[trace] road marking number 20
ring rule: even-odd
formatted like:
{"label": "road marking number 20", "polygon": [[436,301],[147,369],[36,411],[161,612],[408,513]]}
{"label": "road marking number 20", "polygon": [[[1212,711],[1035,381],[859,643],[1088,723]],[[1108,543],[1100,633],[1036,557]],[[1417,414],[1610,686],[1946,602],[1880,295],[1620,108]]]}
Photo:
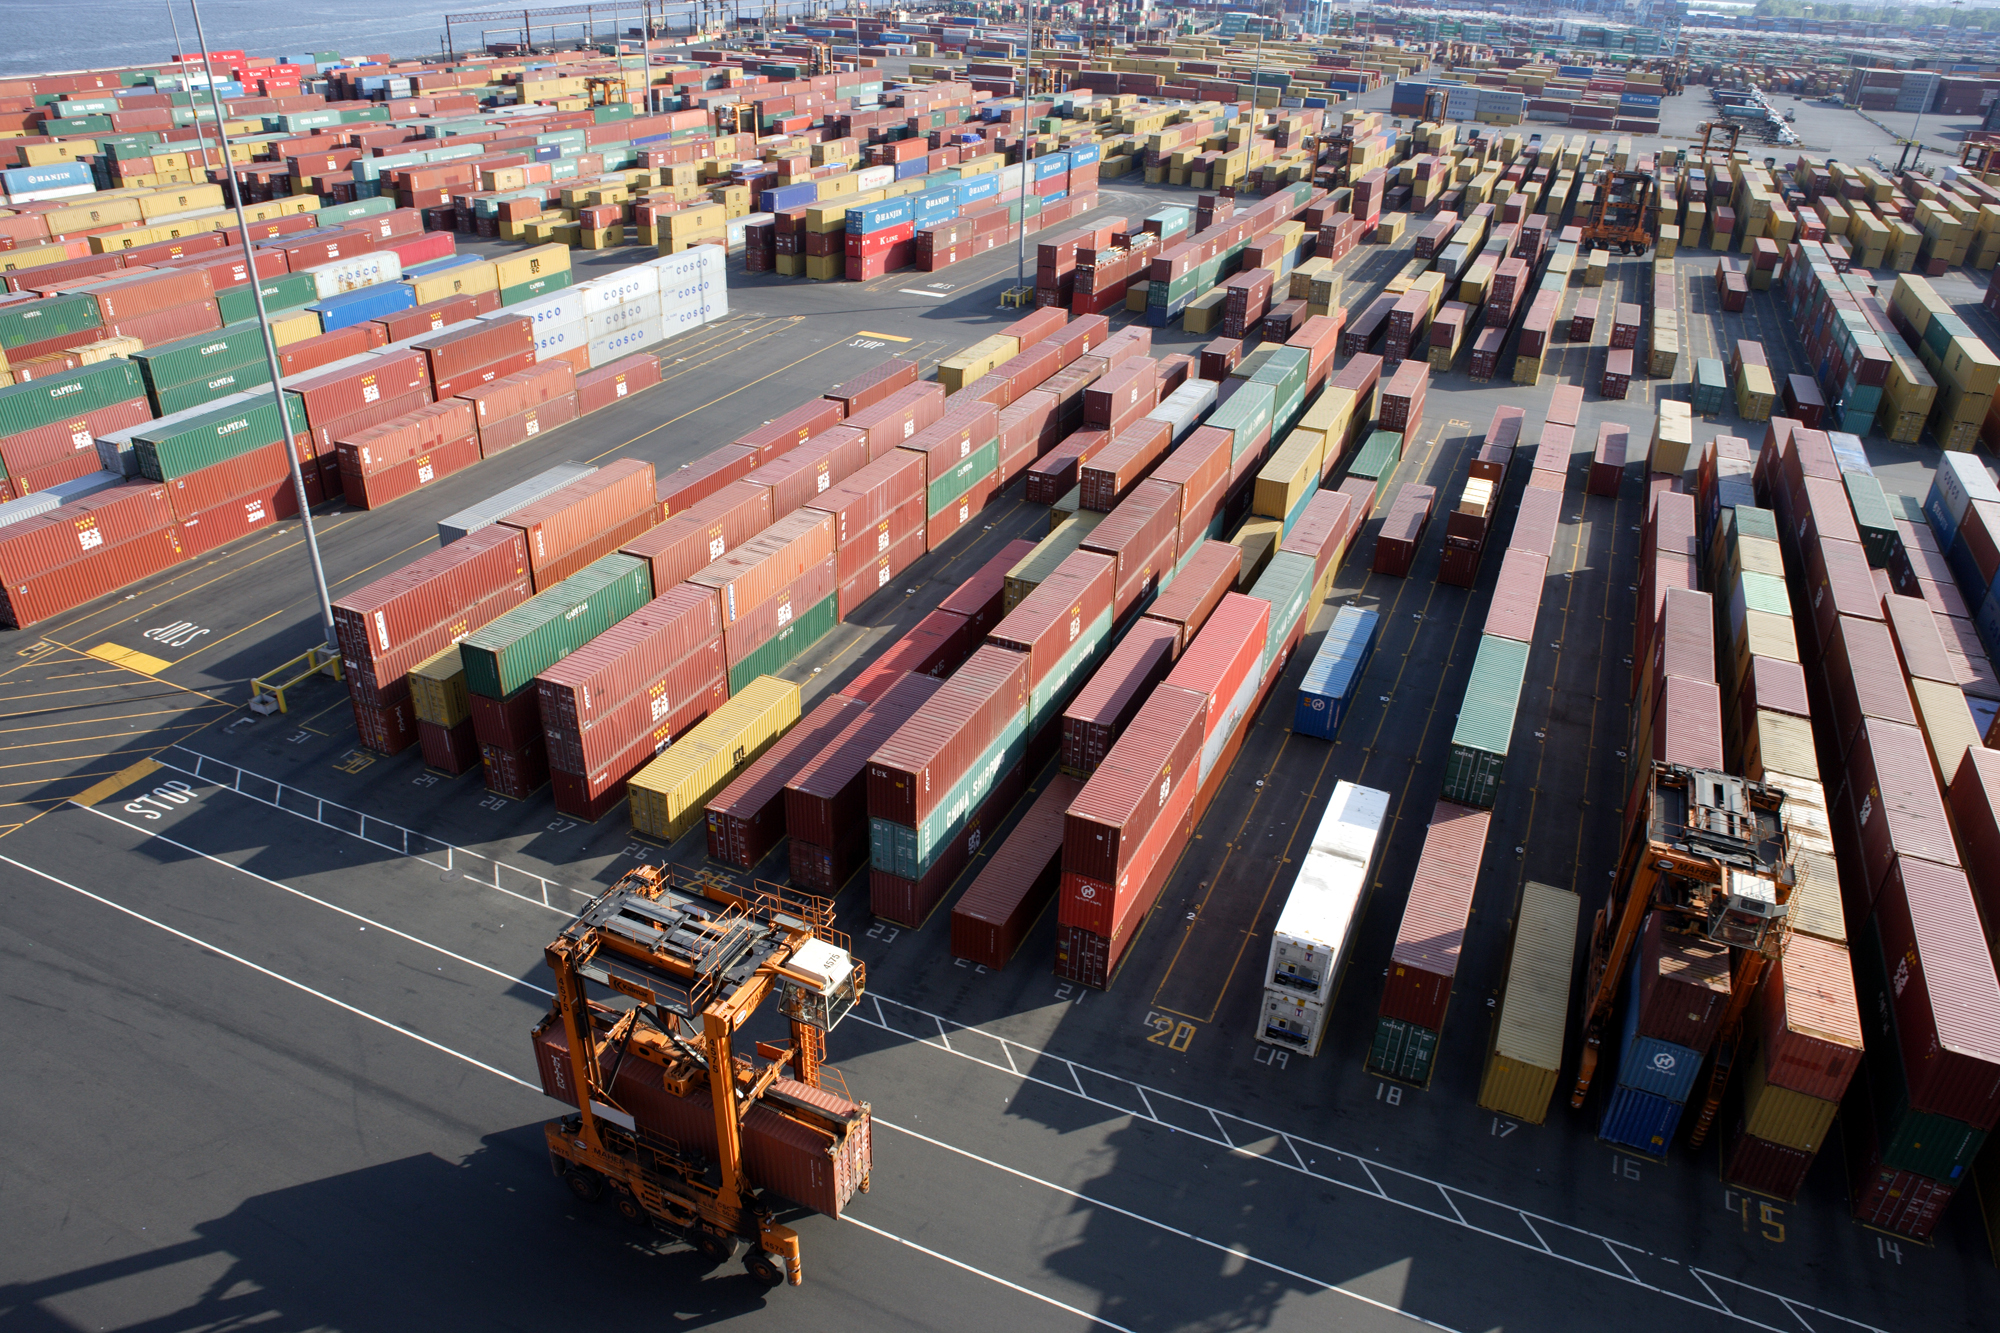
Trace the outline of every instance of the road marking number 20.
{"label": "road marking number 20", "polygon": [[1193,1024],[1185,1021],[1176,1021],[1173,1017],[1155,1012],[1148,1012],[1145,1023],[1153,1031],[1146,1039],[1147,1043],[1163,1045],[1176,1052],[1186,1052],[1195,1036],[1197,1030]]}
{"label": "road marking number 20", "polygon": [[178,779],[172,779],[155,788],[151,792],[126,803],[124,809],[128,812],[155,821],[176,807],[187,804],[196,799],[191,785]]}

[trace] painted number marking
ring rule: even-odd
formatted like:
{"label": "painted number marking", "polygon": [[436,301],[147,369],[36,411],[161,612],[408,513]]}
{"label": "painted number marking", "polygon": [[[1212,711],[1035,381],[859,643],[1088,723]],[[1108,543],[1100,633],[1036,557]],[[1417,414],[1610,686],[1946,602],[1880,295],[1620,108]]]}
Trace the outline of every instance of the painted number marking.
{"label": "painted number marking", "polygon": [[1162,1045],[1178,1053],[1186,1053],[1196,1033],[1195,1025],[1186,1021],[1178,1021],[1171,1016],[1149,1011],[1144,1024],[1152,1030],[1146,1041],[1150,1044]]}
{"label": "painted number marking", "polygon": [[1256,1062],[1280,1069],[1288,1067],[1289,1052],[1283,1049],[1258,1043],[1252,1056]]}
{"label": "painted number marking", "polygon": [[1902,1262],[1902,1252],[1898,1243],[1886,1237],[1878,1236],[1877,1241],[1878,1258],[1889,1260],[1900,1266]]}
{"label": "painted number marking", "polygon": [[1066,983],[1055,990],[1055,998],[1059,1001],[1080,1005],[1088,992],[1088,988],[1078,986],[1072,983]]}
{"label": "painted number marking", "polygon": [[852,347],[868,350],[874,350],[887,346],[884,342],[871,339],[853,339],[848,345]]}
{"label": "painted number marking", "polygon": [[1378,1082],[1377,1087],[1376,1099],[1383,1101],[1388,1105],[1395,1106],[1399,1105],[1403,1099],[1403,1088],[1394,1084]]}
{"label": "painted number marking", "polygon": [[970,966],[976,975],[984,975],[988,971],[983,964],[971,963],[966,958],[957,958],[954,965],[960,968],[966,968]]}
{"label": "painted number marking", "polygon": [[1611,1170],[1614,1177],[1636,1182],[1641,1179],[1640,1163],[1635,1159],[1615,1154],[1612,1158]]}
{"label": "painted number marking", "polygon": [[156,820],[175,807],[187,804],[195,799],[192,787],[184,781],[175,779],[167,781],[150,792],[126,803],[124,807],[126,811],[150,820]]}
{"label": "painted number marking", "polygon": [[1505,1138],[1519,1128],[1519,1123],[1497,1117],[1493,1117],[1490,1132],[1492,1136]]}
{"label": "painted number marking", "polygon": [[181,621],[145,631],[142,637],[173,647],[185,646],[197,639],[212,632],[191,622]]}
{"label": "painted number marking", "polygon": [[867,932],[867,938],[876,939],[884,945],[891,945],[900,936],[900,930],[881,921],[877,921]]}
{"label": "painted number marking", "polygon": [[480,808],[496,811],[504,811],[508,807],[505,799],[496,795],[488,795],[479,802]]}
{"label": "painted number marking", "polygon": [[1761,1237],[1773,1243],[1784,1243],[1786,1236],[1786,1228],[1782,1221],[1784,1210],[1776,1204],[1731,1190],[1725,1190],[1724,1199],[1725,1209],[1740,1215],[1743,1232],[1751,1231],[1753,1223],[1759,1226]]}

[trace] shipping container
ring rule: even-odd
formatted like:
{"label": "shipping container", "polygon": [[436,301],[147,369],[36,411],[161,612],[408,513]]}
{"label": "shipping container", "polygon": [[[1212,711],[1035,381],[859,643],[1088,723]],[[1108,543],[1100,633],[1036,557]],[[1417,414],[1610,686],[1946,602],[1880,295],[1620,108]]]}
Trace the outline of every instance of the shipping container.
{"label": "shipping container", "polygon": [[632,817],[635,831],[673,842],[702,822],[706,802],[796,723],[801,715],[799,686],[767,677],[755,680],[631,779]]}
{"label": "shipping container", "polygon": [[1155,686],[1164,679],[1173,662],[1179,643],[1179,627],[1145,618],[1134,625],[1075,696],[1062,715],[1061,767],[1065,773],[1088,777],[1102,761]]}
{"label": "shipping container", "polygon": [[1293,732],[1330,741],[1335,740],[1350,703],[1356,697],[1361,678],[1374,649],[1380,618],[1373,609],[1350,606],[1340,609],[1322,639],[1321,644],[1301,681],[1292,724]]}
{"label": "shipping container", "polygon": [[785,790],[800,770],[868,708],[867,703],[834,693],[821,699],[809,713],[706,804],[706,824],[709,858],[752,871],[785,835]]}
{"label": "shipping container", "polygon": [[491,623],[468,634],[460,644],[470,692],[492,698],[504,698],[532,682],[536,676],[650,601],[653,591],[649,569],[635,557],[615,553],[601,559]]}
{"label": "shipping container", "polygon": [[1515,921],[1507,970],[1477,1100],[1482,1108],[1532,1124],[1543,1124],[1562,1066],[1570,990],[1574,972],[1580,900],[1576,894],[1529,880],[1524,886]]}
{"label": "shipping container", "polygon": [[1704,1053],[1712,1043],[1731,991],[1730,955],[1728,949],[1694,935],[1666,931],[1664,914],[1652,911],[1645,922],[1636,961],[1639,977],[1637,1032]]}
{"label": "shipping container", "polygon": [[1447,799],[1471,806],[1490,810],[1496,802],[1524,682],[1530,652],[1527,643],[1486,633],[1480,641],[1453,732],[1442,792]]}
{"label": "shipping container", "polygon": [[867,769],[867,806],[869,817],[916,829],[1011,724],[1024,726],[1029,692],[1027,655],[990,645],[976,649],[919,714],[913,717],[872,756]]}
{"label": "shipping container", "polygon": [[1435,1031],[1442,1031],[1482,859],[1491,813],[1442,800],[1434,807],[1422,851],[1412,878],[1400,926],[1391,951],[1380,1013]]}
{"label": "shipping container", "polygon": [[944,682],[930,675],[910,673],[899,675],[867,704],[868,712],[860,718],[851,717],[841,734],[826,740],[786,784],[785,826],[793,839],[831,848],[867,848],[866,768],[874,753],[929,701]]}
{"label": "shipping container", "polygon": [[501,524],[521,530],[526,535],[531,565],[538,589],[561,581],[655,525],[659,510],[652,464],[626,458],[614,462],[497,520]]}
{"label": "shipping container", "polygon": [[1314,832],[1274,929],[1266,966],[1265,987],[1329,1009],[1336,999],[1354,927],[1364,912],[1371,890],[1390,799],[1388,793],[1340,780]]}
{"label": "shipping container", "polygon": [[953,956],[996,970],[1006,967],[1058,888],[1065,813],[1083,787],[1081,779],[1067,774],[1057,774],[1047,785],[997,849],[992,852],[951,912],[950,948]]}

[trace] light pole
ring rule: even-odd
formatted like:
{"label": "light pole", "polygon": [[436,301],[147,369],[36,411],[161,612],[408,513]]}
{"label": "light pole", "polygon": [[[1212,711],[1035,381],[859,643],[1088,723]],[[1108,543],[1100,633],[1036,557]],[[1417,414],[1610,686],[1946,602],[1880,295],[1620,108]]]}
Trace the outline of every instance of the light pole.
{"label": "light pole", "polygon": [[[168,5],[171,25],[173,30],[177,61],[183,78],[186,78],[186,69],[185,52],[178,33],[177,19],[171,0]],[[205,138],[198,133],[197,142],[204,173],[210,169]]]}
{"label": "light pole", "polygon": [[1031,110],[1032,100],[1033,38],[1033,14],[1032,3],[1024,3],[1023,8],[1027,32],[1023,85],[1023,104],[1024,120],[1029,132],[1023,143],[1021,170],[1022,194],[1019,217],[1017,223],[1017,295],[1025,283],[1025,223],[1027,215],[1026,204],[1033,190],[1031,165],[1034,147]]}
{"label": "light pole", "polygon": [[[256,265],[256,254],[230,161],[230,149],[219,91],[211,75],[208,84],[231,201],[234,206],[256,312],[264,342],[273,398],[299,511],[300,521],[321,615],[325,644],[330,650],[337,643],[329,592],[299,460],[293,441],[282,382],[282,374],[271,332]],[[209,68],[210,60],[197,0],[189,0],[205,71]]]}

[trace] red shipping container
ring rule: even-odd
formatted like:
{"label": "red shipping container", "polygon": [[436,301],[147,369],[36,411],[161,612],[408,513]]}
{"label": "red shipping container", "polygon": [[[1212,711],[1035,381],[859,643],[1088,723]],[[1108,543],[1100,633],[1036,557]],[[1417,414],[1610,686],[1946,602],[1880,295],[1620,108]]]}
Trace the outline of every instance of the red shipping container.
{"label": "red shipping container", "polygon": [[[664,674],[674,665],[721,641],[721,624],[712,599],[697,589],[677,584],[538,676],[545,730],[581,736],[591,731],[609,712],[633,698],[656,691]],[[587,771],[589,760],[580,757],[561,766],[577,772]],[[672,700],[660,713],[672,711]]]}
{"label": "red shipping container", "polygon": [[822,396],[839,405],[842,417],[852,416],[857,412],[881,402],[900,389],[917,382],[921,370],[916,362],[899,358],[892,358],[831,388]]}
{"label": "red shipping container", "polygon": [[770,488],[774,515],[786,515],[818,498],[838,482],[844,480],[869,462],[865,438],[861,432],[845,426],[826,431],[748,475],[745,482]]}
{"label": "red shipping container", "polygon": [[1616,423],[1605,422],[1600,425],[1586,486],[1587,494],[1615,498],[1625,471],[1629,438],[1629,429]]}
{"label": "red shipping container", "polygon": [[386,343],[395,343],[418,338],[475,319],[480,315],[501,308],[498,291],[489,291],[473,295],[454,295],[372,320],[383,328]]}
{"label": "red shipping container", "polygon": [[[1065,815],[1062,868],[1080,884],[1118,883],[1130,869],[1143,878],[1151,867],[1134,861],[1158,819],[1172,807],[1176,787],[1196,785],[1206,709],[1203,696],[1177,687],[1152,691]],[[1116,905],[1102,895],[1085,892],[1067,896],[1061,911],[1064,922],[1109,934]]]}
{"label": "red shipping container", "polygon": [[[998,432],[998,411],[990,404],[961,395],[951,400],[949,407],[942,407],[943,399],[930,399],[913,421],[909,419],[909,409],[898,402],[904,395],[900,393],[876,408],[860,414],[859,421],[877,420],[869,429],[869,457],[879,461],[887,450],[899,447],[925,456],[925,479],[940,480],[954,467],[996,439]],[[940,408],[929,423],[921,421],[931,407]],[[879,415],[893,413],[886,421]]]}
{"label": "red shipping container", "polygon": [[[280,372],[286,377],[301,375],[384,347],[388,340],[386,330],[376,323],[365,322],[288,344],[277,349]],[[430,382],[427,367],[422,381],[427,386]]]}
{"label": "red shipping container", "polygon": [[544,729],[541,718],[539,687],[530,681],[502,699],[473,693],[469,695],[469,706],[477,740],[481,745],[516,751],[543,737]]}
{"label": "red shipping container", "polygon": [[1185,520],[1191,513],[1190,502],[1206,496],[1216,483],[1227,478],[1231,469],[1233,443],[1231,434],[1218,428],[1202,426],[1192,431],[1161,463],[1150,479],[1178,486],[1181,490],[1180,517]]}
{"label": "red shipping container", "polygon": [[1174,580],[1144,612],[1143,619],[1158,621],[1173,629],[1175,636],[1172,653],[1176,658],[1194,639],[1223,597],[1234,589],[1241,572],[1242,548],[1230,543],[1204,540],[1186,560]]}
{"label": "red shipping container", "polygon": [[1748,1135],[1740,1118],[1734,1131],[1725,1142],[1722,1153],[1722,1179],[1728,1184],[1789,1203],[1796,1199],[1816,1154],[1777,1144]]}
{"label": "red shipping container", "polygon": [[29,578],[85,558],[101,559],[105,550],[172,526],[176,518],[165,483],[122,484],[71,502],[45,514],[0,527],[0,582],[15,586]]}
{"label": "red shipping container", "polygon": [[423,354],[405,349],[356,358],[346,364],[303,379],[289,379],[284,388],[299,396],[310,424],[317,428],[323,423],[344,418],[386,402],[419,393],[429,400],[433,386]]}
{"label": "red shipping container", "polygon": [[1028,655],[1030,689],[1038,687],[1083,634],[1111,611],[1114,559],[1085,549],[1072,552],[988,634],[989,643]]}
{"label": "red shipping container", "polygon": [[1772,1084],[1825,1100],[1840,1101],[1861,1062],[1863,1036],[1852,967],[1846,947],[1795,932],[1783,958],[1773,963],[1756,1001],[1763,1008],[1757,1026],[1762,1034],[1766,1076]]}
{"label": "red shipping container", "polygon": [[440,400],[451,398],[468,390],[518,372],[531,369],[538,363],[535,354],[530,351],[508,354],[487,365],[466,370],[446,378],[435,379],[434,390]]}
{"label": "red shipping container", "polygon": [[[279,508],[279,517],[297,514],[297,498],[285,444],[277,442],[192,472],[165,483],[173,513],[187,527],[191,516],[240,498],[259,498]],[[318,489],[317,468],[307,478],[309,500]]]}
{"label": "red shipping container", "polygon": [[450,728],[420,719],[417,723],[418,740],[426,767],[454,777],[470,771],[482,761],[470,718]]}
{"label": "red shipping container", "polygon": [[1957,866],[1957,852],[1924,737],[1917,727],[1864,719],[1849,749],[1845,780],[1834,803],[1843,813],[1835,818],[1836,835],[1858,834],[1861,857],[1853,866],[1860,871],[1844,889],[1850,916],[1873,909],[1897,858],[1917,858],[1943,866]]}
{"label": "red shipping container", "polygon": [[836,558],[842,573],[839,579],[836,609],[838,618],[843,621],[851,617],[866,601],[891,583],[925,554],[925,536],[920,505],[911,504],[883,524],[885,528],[895,523],[896,531],[885,534],[885,545],[878,549],[858,546],[850,547]]}
{"label": "red shipping container", "polygon": [[660,364],[656,356],[639,351],[607,365],[576,374],[579,415],[585,415],[609,406],[630,395],[658,385],[661,381]]}
{"label": "red shipping container", "polygon": [[344,456],[341,475],[345,497],[350,504],[361,509],[376,508],[409,494],[441,478],[471,466],[480,460],[477,436],[466,436],[434,447],[421,455],[365,475],[349,470]]}
{"label": "red shipping container", "polygon": [[1704,1053],[1712,1043],[1731,992],[1730,951],[1693,936],[1665,932],[1663,914],[1651,912],[1643,927],[1637,963],[1640,978],[1638,1032]]}
{"label": "red shipping container", "polygon": [[18,474],[5,481],[12,493],[9,498],[19,498],[102,470],[94,449],[89,454],[78,452],[69,457]]}
{"label": "red shipping container", "polygon": [[1353,516],[1351,499],[1339,492],[1321,490],[1311,497],[1289,533],[1284,535],[1278,550],[1306,556],[1314,562],[1316,587],[1346,549],[1360,524]]}
{"label": "red shipping container", "polygon": [[1158,363],[1149,358],[1137,357],[1115,368],[1084,390],[1084,420],[1088,425],[1116,433],[1158,405]]}
{"label": "red shipping container", "polygon": [[997,475],[989,475],[977,482],[959,499],[928,519],[926,527],[926,550],[937,551],[954,535],[969,524],[993,497],[998,488]]}
{"label": "red shipping container", "polygon": [[[107,323],[94,333],[96,337],[130,336],[150,347],[218,329],[223,325],[214,301],[210,300],[184,305],[175,306],[150,314],[126,317],[115,323]],[[9,354],[27,360],[27,349],[23,348]],[[73,345],[78,341],[73,334],[66,341]]]}
{"label": "red shipping container", "polygon": [[1663,680],[1651,724],[1651,757],[1654,761],[1705,769],[1721,770],[1724,766],[1721,726],[1720,688],[1713,682],[1670,676]]}
{"label": "red shipping container", "polygon": [[577,415],[577,400],[575,394],[568,394],[526,409],[507,418],[482,423],[477,431],[482,458],[489,458],[512,447],[537,437],[543,432],[573,422]]}
{"label": "red shipping container", "polygon": [[937,610],[926,616],[840,691],[872,702],[905,674],[921,674],[941,679],[953,673],[979,644],[969,633],[963,616]]}
{"label": "red shipping container", "polygon": [[919,714],[912,717],[870,759],[867,770],[867,809],[870,816],[915,828],[1013,720],[1028,708],[1028,655],[988,645],[973,652]]}
{"label": "red shipping container", "polygon": [[[810,509],[778,518],[758,537],[687,578],[689,582],[711,589],[716,597],[727,637],[729,629],[770,598],[777,596],[807,571],[833,559],[835,553],[832,517]],[[828,576],[831,581],[835,572],[828,566]]]}
{"label": "red shipping container", "polygon": [[[868,460],[879,459],[891,448],[912,443],[946,414],[946,397],[942,385],[934,380],[909,385],[886,396],[880,401],[851,414],[842,424],[864,433]],[[994,420],[970,420],[966,424],[975,425],[985,433],[971,446],[976,449],[994,436]]]}
{"label": "red shipping container", "polygon": [[821,602],[837,594],[840,587],[835,556],[830,555],[802,570],[783,586],[756,604],[743,608],[742,613],[724,627],[725,654],[732,669],[739,665],[756,651],[777,638],[788,637],[793,632],[786,628]]}
{"label": "red shipping container", "polygon": [[1079,465],[1078,474],[1082,507],[1109,513],[1172,447],[1172,424],[1166,421],[1142,417],[1123,428],[1087,462]]}
{"label": "red shipping container", "polygon": [[1834,732],[1838,755],[1843,758],[1863,720],[1873,718],[1915,727],[1918,721],[1887,624],[1843,616],[1837,618],[1823,661],[1827,688],[1832,698]]}
{"label": "red shipping container", "polygon": [[716,639],[665,670],[648,690],[611,709],[581,736],[544,727],[543,735],[552,771],[568,774],[575,781],[567,786],[577,800],[602,808],[616,800],[631,776],[720,707],[729,697],[721,642]]}
{"label": "red shipping container", "polygon": [[106,545],[90,557],[10,575],[0,591],[0,627],[22,628],[85,603],[167,569],[185,559],[176,526],[169,525],[114,545]]}
{"label": "red shipping container", "polygon": [[1956,868],[1918,861],[1905,856],[1881,886],[1873,910],[1892,984],[1892,1000],[1911,1107],[1991,1131],[2000,1119],[2000,985],[1966,876]]}
{"label": "red shipping container", "polygon": [[660,474],[655,488],[662,522],[673,517],[746,476],[759,465],[757,451],[753,448],[731,445],[713,451],[676,470]]}
{"label": "red shipping container", "polygon": [[381,473],[454,441],[473,438],[477,457],[476,431],[470,403],[454,399],[429,405],[335,441],[343,472],[362,478]]}
{"label": "red shipping container", "polygon": [[1120,620],[1148,599],[1177,562],[1175,549],[1178,538],[1178,487],[1149,479],[1139,484],[1119,506],[1086,535],[1080,547],[1115,557],[1114,617]]}
{"label": "red shipping container", "polygon": [[1204,696],[1206,703],[1203,727],[1203,741],[1211,738],[1222,724],[1243,682],[1258,669],[1268,636],[1270,605],[1261,599],[1231,592],[1225,594],[1166,679],[1164,684]]}
{"label": "red shipping container", "polygon": [[786,783],[784,797],[786,829],[792,838],[831,849],[865,847],[867,840],[866,770],[869,760],[944,684],[930,674],[898,674],[874,700],[854,698],[866,707],[865,715],[849,715],[840,733],[826,739]]}
{"label": "red shipping container", "polygon": [[616,550],[652,526],[658,510],[652,464],[624,458],[500,518],[497,523],[522,530],[527,537],[530,560],[538,588],[552,586],[610,551]]}
{"label": "red shipping container", "polygon": [[845,414],[840,403],[828,397],[810,401],[740,436],[732,443],[756,450],[757,467],[769,463],[808,439],[841,424]]}
{"label": "red shipping container", "polygon": [[525,353],[532,359],[535,343],[532,320],[525,316],[504,319],[484,320],[460,329],[449,330],[416,342],[413,346],[426,354],[433,382],[441,386],[439,392],[443,397],[445,383],[509,357]]}
{"label": "red shipping container", "polygon": [[1948,800],[1959,838],[1963,841],[1968,878],[1988,921],[2000,920],[2000,750],[1969,746],[1949,784]]}
{"label": "red shipping container", "polygon": [[1392,504],[1378,534],[1372,567],[1373,572],[1399,577],[1409,577],[1435,498],[1435,491],[1432,487],[1404,484]]}
{"label": "red shipping container", "polygon": [[165,312],[176,308],[213,302],[214,292],[213,284],[207,270],[157,268],[108,278],[85,289],[97,302],[103,324],[110,326]]}
{"label": "red shipping container", "polygon": [[1110,445],[1112,434],[1107,430],[1090,428],[1070,433],[1028,468],[1024,498],[1031,503],[1054,504],[1078,486],[1081,467]]}
{"label": "red shipping container", "polygon": [[0,438],[0,461],[10,478],[83,455],[96,462],[95,437],[142,424],[153,419],[149,400],[142,395],[129,400],[93,410],[86,415]]}
{"label": "red shipping container", "polygon": [[1379,1012],[1386,1018],[1400,1019],[1434,1031],[1442,1031],[1480,869],[1492,812],[1440,800],[1434,808],[1392,951]]}
{"label": "red shipping container", "polygon": [[836,694],[823,697],[812,710],[725,787],[706,806],[706,839],[709,858],[752,871],[786,833],[785,790],[794,777],[869,706],[859,700]]}
{"label": "red shipping container", "polygon": [[1890,594],[1882,598],[1887,627],[1892,636],[1902,672],[1913,679],[1927,680],[1956,685],[1957,681],[1933,612],[1921,597]]}
{"label": "red shipping container", "polygon": [[925,461],[919,454],[893,449],[887,455],[863,466],[843,481],[837,482],[813,499],[809,507],[834,516],[836,546],[845,550],[851,543],[874,540],[868,535],[889,515],[911,502],[923,502],[926,478]]}
{"label": "red shipping container", "polygon": [[407,697],[397,703],[381,706],[366,704],[357,699],[351,701],[359,742],[363,747],[393,757],[417,741],[417,723],[411,702]]}
{"label": "red shipping container", "polygon": [[1064,814],[1083,786],[1075,776],[1059,775],[1053,777],[998,849],[990,857],[951,911],[950,945],[953,956],[997,970],[1007,965],[1055,892],[1059,883]]}
{"label": "red shipping container", "polygon": [[575,374],[569,363],[558,359],[539,363],[534,367],[467,390],[455,396],[472,404],[475,417],[480,426],[514,416],[530,408],[575,394]]}
{"label": "red shipping container", "polygon": [[994,833],[1027,788],[1027,765],[1025,759],[995,779],[992,791],[973,816],[938,853],[936,861],[920,881],[907,880],[870,868],[870,910],[877,916],[912,929],[921,927],[982,845]]}
{"label": "red shipping container", "polygon": [[[334,601],[335,630],[351,674],[363,660],[378,659],[415,647],[423,635],[496,596],[517,596],[513,604],[527,599],[529,565],[525,539],[519,531],[495,524],[425,555],[411,564]],[[434,653],[487,621],[481,620],[430,652]]]}
{"label": "red shipping container", "polygon": [[[1151,906],[1184,848],[1198,816],[1198,783],[1192,774],[1172,786],[1165,805],[1154,818],[1150,829],[1131,857],[1129,868],[1115,880],[1099,881],[1065,868],[1058,891],[1058,924],[1057,975],[1065,975],[1064,936],[1071,929],[1110,942],[1114,959]],[[1155,690],[1156,698],[1180,693],[1164,685]],[[1069,828],[1066,821],[1065,844],[1067,848]],[[1092,923],[1102,923],[1102,929],[1094,929]]]}
{"label": "red shipping container", "polygon": [[1062,714],[1061,760],[1064,771],[1087,777],[1101,764],[1156,685],[1164,680],[1178,649],[1179,626],[1142,617],[1118,644]]}
{"label": "red shipping container", "polygon": [[419,391],[380,400],[372,406],[344,416],[311,423],[311,438],[316,458],[333,471],[335,492],[340,489],[338,478],[338,441],[362,435],[377,426],[405,417],[430,405],[431,401],[428,391]]}

